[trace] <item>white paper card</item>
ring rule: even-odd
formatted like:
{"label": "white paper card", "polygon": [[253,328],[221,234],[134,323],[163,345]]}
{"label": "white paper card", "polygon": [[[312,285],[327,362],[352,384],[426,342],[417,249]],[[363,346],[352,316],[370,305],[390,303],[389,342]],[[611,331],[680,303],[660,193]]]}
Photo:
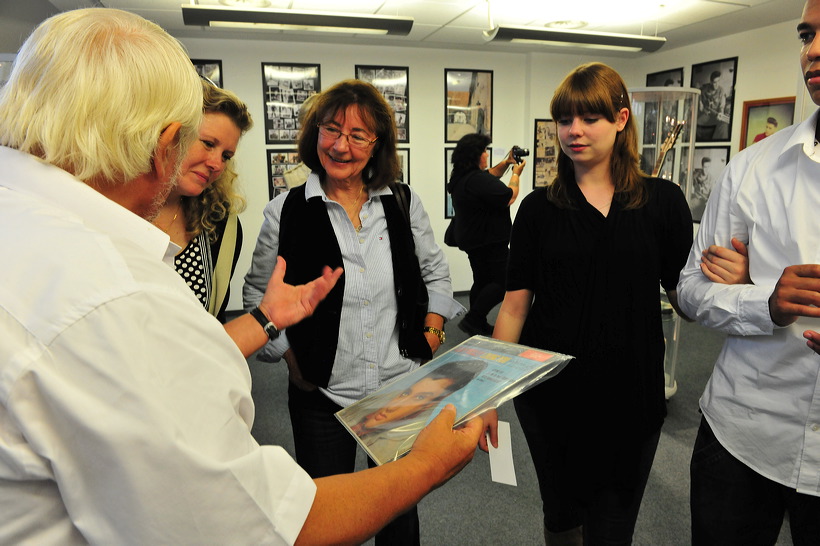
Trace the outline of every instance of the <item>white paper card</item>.
{"label": "white paper card", "polygon": [[488,440],[491,475],[492,480],[496,482],[510,485],[517,486],[515,472],[512,455],[510,426],[509,422],[498,421],[498,448],[494,448]]}

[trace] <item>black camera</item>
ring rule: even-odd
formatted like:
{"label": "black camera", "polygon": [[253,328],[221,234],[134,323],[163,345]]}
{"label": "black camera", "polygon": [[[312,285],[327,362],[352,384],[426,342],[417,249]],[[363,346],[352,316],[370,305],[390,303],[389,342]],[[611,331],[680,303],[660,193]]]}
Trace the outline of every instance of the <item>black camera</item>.
{"label": "black camera", "polygon": [[518,147],[520,146],[512,146],[512,156],[516,163],[521,163],[522,158],[526,157],[530,155],[529,149]]}

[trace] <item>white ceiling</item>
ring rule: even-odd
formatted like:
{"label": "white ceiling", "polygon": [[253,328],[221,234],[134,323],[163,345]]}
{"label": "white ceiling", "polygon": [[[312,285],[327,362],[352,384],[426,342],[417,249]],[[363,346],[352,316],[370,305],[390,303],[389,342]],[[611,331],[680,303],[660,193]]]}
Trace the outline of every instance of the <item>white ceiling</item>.
{"label": "white ceiling", "polygon": [[[596,2],[592,0],[489,0],[437,0],[269,0],[270,8],[326,11],[414,17],[414,24],[409,36],[343,35],[319,33],[310,34],[264,30],[242,30],[184,26],[180,4],[189,2],[201,5],[220,6],[220,0],[48,0],[60,10],[96,5],[128,10],[154,21],[177,37],[286,40],[354,44],[369,44],[496,51],[547,51],[549,46],[531,44],[489,43],[484,40],[482,31],[490,29],[490,19],[496,24],[541,27],[552,21],[581,19],[588,22],[585,30],[632,34],[655,35],[667,38],[667,42],[660,51],[799,18],[805,0],[608,0]],[[258,0],[237,0],[250,3]]]}

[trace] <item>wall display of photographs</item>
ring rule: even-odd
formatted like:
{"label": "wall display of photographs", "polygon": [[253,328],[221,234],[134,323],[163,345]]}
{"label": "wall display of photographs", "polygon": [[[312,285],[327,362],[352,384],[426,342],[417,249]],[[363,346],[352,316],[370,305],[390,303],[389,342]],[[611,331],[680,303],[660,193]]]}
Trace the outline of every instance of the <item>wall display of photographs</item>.
{"label": "wall display of photographs", "polygon": [[693,220],[698,223],[702,218],[706,203],[713,186],[719,176],[728,163],[730,150],[729,146],[716,146],[714,147],[699,147],[694,149],[693,171],[691,192],[689,196]]}
{"label": "wall display of photographs", "polygon": [[299,133],[298,115],[299,109],[304,101],[310,96],[321,90],[320,79],[320,65],[304,64],[262,63],[263,91],[265,110],[265,135],[267,144],[291,144],[295,142]]}
{"label": "wall display of photographs", "polygon": [[733,116],[734,92],[736,82],[738,57],[725,59],[692,65],[691,82],[691,87],[700,89],[701,93],[698,103],[698,110],[696,132],[696,142],[729,142],[731,138],[731,132]]}
{"label": "wall display of photographs", "polygon": [[215,86],[222,88],[223,86],[222,71],[222,60],[214,60],[192,59],[192,62],[198,74],[203,77],[209,79]]}
{"label": "wall display of photographs", "polygon": [[533,178],[533,188],[544,187],[551,183],[557,175],[557,161],[559,149],[559,144],[557,138],[557,132],[555,123],[549,119],[535,119],[534,140],[535,146],[534,155]]}
{"label": "wall display of photographs", "polygon": [[300,164],[299,152],[295,149],[266,149],[268,161],[269,185],[269,200],[284,192],[288,189],[285,182],[284,173]]}
{"label": "wall display of photographs", "polygon": [[793,123],[795,106],[795,96],[743,102],[743,111],[740,150],[767,137],[781,129]]}
{"label": "wall display of photographs", "polygon": [[492,128],[493,72],[465,69],[445,69],[445,142],[456,142],[466,134],[475,133],[484,134],[491,136]]}
{"label": "wall display of photographs", "polygon": [[397,129],[397,138],[399,143],[409,143],[409,67],[355,65],[356,79],[371,83],[379,90],[393,110]]}
{"label": "wall display of photographs", "polygon": [[400,175],[398,181],[410,185],[410,149],[397,149],[397,154],[399,159],[400,169]]}
{"label": "wall display of photographs", "polygon": [[[445,179],[444,183],[445,201],[445,219],[451,218],[455,215],[451,195],[447,190],[447,184],[449,183],[453,165],[452,164],[452,158],[455,147],[445,147]],[[487,147],[487,151],[489,155],[490,161],[492,161],[493,156],[491,147]]]}
{"label": "wall display of photographs", "polygon": [[646,79],[646,85],[654,87],[683,87],[683,67],[674,69],[647,74]]}

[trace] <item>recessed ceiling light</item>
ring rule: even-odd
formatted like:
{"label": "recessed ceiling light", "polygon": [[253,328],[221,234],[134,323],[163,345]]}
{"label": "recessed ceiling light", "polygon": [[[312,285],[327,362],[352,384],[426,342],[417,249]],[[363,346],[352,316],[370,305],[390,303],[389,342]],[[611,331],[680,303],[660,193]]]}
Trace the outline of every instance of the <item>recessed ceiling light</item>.
{"label": "recessed ceiling light", "polygon": [[562,29],[577,29],[582,28],[588,25],[587,21],[577,20],[563,20],[561,21],[555,21],[545,24],[545,27],[549,28]]}
{"label": "recessed ceiling light", "polygon": [[219,0],[219,3],[227,6],[236,7],[259,8],[264,8],[270,6],[270,0]]}

